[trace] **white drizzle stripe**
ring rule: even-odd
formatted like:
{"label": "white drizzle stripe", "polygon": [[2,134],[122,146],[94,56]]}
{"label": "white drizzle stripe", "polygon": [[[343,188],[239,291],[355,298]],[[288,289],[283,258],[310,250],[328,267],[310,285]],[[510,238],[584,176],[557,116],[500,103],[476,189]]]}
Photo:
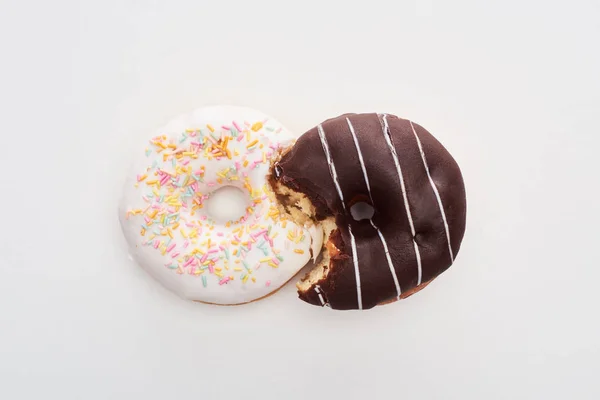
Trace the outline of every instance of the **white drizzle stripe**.
{"label": "white drizzle stripe", "polygon": [[401,290],[394,267],[392,262],[387,244],[382,233],[374,223],[371,219],[370,221],[372,226],[376,229],[384,247],[385,254],[394,282],[397,292],[397,298],[398,300],[401,294]]}
{"label": "white drizzle stripe", "polygon": [[355,146],[356,149],[358,154],[359,160],[368,191],[371,202],[373,204],[373,200],[371,194],[370,183],[367,174],[366,168],[364,162],[364,161],[360,147],[358,143],[357,137],[355,132],[353,126],[350,121],[349,118],[346,118]]}
{"label": "white drizzle stripe", "polygon": [[324,301],[323,295],[322,294],[323,292],[319,285],[315,285],[315,290],[318,295],[320,301],[322,306],[331,307],[329,303]]}
{"label": "white drizzle stripe", "polygon": [[319,300],[322,306],[326,305],[325,304],[319,285],[316,285],[314,290],[318,295]]}
{"label": "white drizzle stripe", "polygon": [[417,134],[411,121],[409,121],[410,124],[418,145],[421,156],[429,181],[434,192],[439,206],[443,221],[448,244],[449,253],[451,258],[452,264],[454,260],[453,252],[451,247],[450,238],[449,228],[446,217],[444,209],[440,195],[436,185],[431,176],[424,152],[419,138]]}
{"label": "white drizzle stripe", "polygon": [[360,278],[359,270],[358,265],[358,261],[357,250],[354,236],[352,232],[351,226],[349,223],[348,227],[351,240],[351,244],[353,255],[353,260],[355,272],[356,284],[357,288],[358,308],[360,310],[362,310],[362,298]]}
{"label": "white drizzle stripe", "polygon": [[[317,125],[318,132],[330,171],[333,180],[342,204],[344,210],[346,213],[346,207],[344,201],[343,194],[339,185],[336,169],[331,157],[327,141],[321,124]],[[360,276],[358,265],[358,260],[355,239],[350,226],[348,224],[350,239],[351,237],[351,244],[353,255],[353,259],[355,274],[357,291],[358,309],[362,311],[362,298]]]}
{"label": "white drizzle stripe", "polygon": [[415,239],[416,233],[411,213],[405,184],[397,153],[392,143],[386,113],[383,116],[383,135],[391,152],[400,181],[406,213],[411,231],[413,244],[414,246],[417,263],[418,274],[417,285],[420,285],[422,280],[422,263],[419,249]]}
{"label": "white drizzle stripe", "polygon": [[329,168],[332,177],[337,191],[341,201],[344,211],[346,211],[343,195],[340,187],[338,181],[337,173],[330,154],[328,144],[323,130],[321,125],[317,125],[319,135],[323,148]]}
{"label": "white drizzle stripe", "polygon": [[[364,162],[363,156],[357,138],[354,128],[349,118],[346,118],[349,127],[351,132],[359,159],[371,202],[374,206],[374,203],[370,187],[370,183]],[[370,223],[377,232],[383,245],[385,253],[389,268],[393,278],[397,293],[397,297],[399,298],[401,294],[401,288],[400,288],[395,269],[393,265],[385,239],[382,233],[379,229],[375,224],[371,218]]]}

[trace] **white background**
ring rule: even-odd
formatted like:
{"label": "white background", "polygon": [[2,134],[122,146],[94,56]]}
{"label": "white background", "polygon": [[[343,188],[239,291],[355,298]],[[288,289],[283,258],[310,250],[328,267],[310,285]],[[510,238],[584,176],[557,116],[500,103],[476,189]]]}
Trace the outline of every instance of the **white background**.
{"label": "white background", "polygon": [[[600,399],[599,242],[598,162],[600,91],[600,3],[596,1],[453,0],[381,1],[141,1],[14,1],[0,1],[0,209],[0,399]],[[310,306],[298,300],[292,284],[264,301],[240,307],[215,307],[183,301],[164,289],[127,259],[115,207],[136,139],[178,114],[214,102],[245,105],[266,111],[300,134],[325,118],[352,111],[392,112],[422,124],[443,142],[462,166],[468,194],[468,230],[455,265],[421,293],[399,303],[363,312],[337,312]]]}

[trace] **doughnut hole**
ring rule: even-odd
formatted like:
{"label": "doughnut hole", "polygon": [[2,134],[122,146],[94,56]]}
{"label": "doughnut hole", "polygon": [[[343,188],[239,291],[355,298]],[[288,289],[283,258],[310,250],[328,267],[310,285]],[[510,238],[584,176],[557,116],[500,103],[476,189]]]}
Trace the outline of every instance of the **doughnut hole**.
{"label": "doughnut hole", "polygon": [[217,223],[224,224],[231,221],[237,221],[246,214],[246,208],[250,206],[251,204],[250,198],[248,192],[234,186],[223,186],[212,192],[205,203],[206,211],[207,216]]}
{"label": "doughnut hole", "polygon": [[375,210],[370,201],[369,197],[365,195],[358,195],[353,197],[347,205],[350,214],[355,221],[370,220],[373,216],[375,214]]}
{"label": "doughnut hole", "polygon": [[362,201],[355,202],[350,208],[350,213],[355,221],[370,220],[373,216],[375,212],[373,206],[366,202]]}

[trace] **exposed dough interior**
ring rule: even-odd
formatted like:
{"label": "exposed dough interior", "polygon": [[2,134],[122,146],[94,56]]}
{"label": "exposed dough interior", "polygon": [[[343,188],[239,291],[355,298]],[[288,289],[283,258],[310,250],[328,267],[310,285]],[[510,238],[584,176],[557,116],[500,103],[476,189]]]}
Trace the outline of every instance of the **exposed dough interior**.
{"label": "exposed dough interior", "polygon": [[293,221],[298,225],[309,226],[314,225],[323,230],[323,245],[319,256],[315,261],[315,267],[304,276],[297,284],[297,288],[302,292],[309,290],[312,285],[325,278],[330,271],[330,260],[332,256],[336,255],[339,251],[330,240],[331,235],[337,228],[334,217],[329,217],[317,222],[315,208],[311,201],[303,194],[293,190],[276,180],[271,179],[272,189],[277,195],[277,203],[280,214]]}
{"label": "exposed dough interior", "polygon": [[333,217],[330,217],[320,222],[324,233],[324,241],[320,256],[315,264],[315,267],[304,277],[297,283],[297,288],[301,291],[305,291],[309,290],[311,286],[322,279],[326,278],[330,270],[330,258],[333,253],[338,251],[329,239],[332,232],[337,229]]}

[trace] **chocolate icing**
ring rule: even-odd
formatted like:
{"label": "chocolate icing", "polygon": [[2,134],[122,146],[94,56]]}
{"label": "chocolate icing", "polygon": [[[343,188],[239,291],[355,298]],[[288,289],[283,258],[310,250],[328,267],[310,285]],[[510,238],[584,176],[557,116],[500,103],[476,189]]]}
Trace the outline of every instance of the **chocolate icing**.
{"label": "chocolate icing", "polygon": [[[459,167],[447,150],[424,128],[407,120],[384,114],[346,114],[326,121],[302,135],[295,144],[274,166],[273,178],[288,187],[307,196],[315,206],[317,220],[334,216],[337,227],[329,239],[340,251],[331,258],[328,275],[315,284],[308,290],[299,292],[300,298],[310,304],[323,305],[322,300],[334,309],[365,309],[400,298],[402,294],[436,277],[450,266],[459,250],[465,229],[466,215],[465,188]],[[360,200],[370,203],[375,211],[371,220],[354,220],[350,213],[351,206]],[[405,197],[408,201],[410,216],[406,209]],[[397,156],[398,170],[391,145]],[[405,194],[402,189],[401,178],[404,182]],[[329,152],[331,166],[326,157]]]}

